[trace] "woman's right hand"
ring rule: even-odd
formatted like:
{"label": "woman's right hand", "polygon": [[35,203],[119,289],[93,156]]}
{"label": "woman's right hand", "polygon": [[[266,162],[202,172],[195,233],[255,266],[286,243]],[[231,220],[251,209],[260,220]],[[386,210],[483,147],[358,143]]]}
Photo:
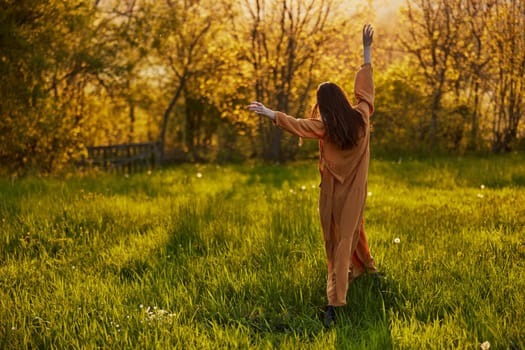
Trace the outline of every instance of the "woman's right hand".
{"label": "woman's right hand", "polygon": [[249,104],[248,108],[249,110],[254,112],[260,115],[263,115],[268,117],[273,120],[275,119],[275,113],[274,111],[270,109],[265,107],[262,103],[255,101]]}

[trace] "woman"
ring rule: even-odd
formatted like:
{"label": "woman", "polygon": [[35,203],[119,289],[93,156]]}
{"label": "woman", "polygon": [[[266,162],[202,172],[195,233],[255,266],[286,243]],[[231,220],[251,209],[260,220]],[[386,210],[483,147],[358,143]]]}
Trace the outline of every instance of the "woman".
{"label": "woman", "polygon": [[319,207],[321,224],[324,235],[328,269],[327,288],[328,305],[325,312],[325,325],[330,326],[336,319],[335,307],[346,305],[346,296],[349,284],[352,279],[367,271],[376,272],[374,261],[370,254],[363,226],[363,216],[367,192],[367,178],[369,162],[370,118],[374,110],[374,94],[373,73],[371,63],[371,46],[373,39],[373,28],[368,24],[363,27],[364,63],[356,74],[354,92],[358,104],[352,107],[343,90],[335,84],[328,82],[322,83],[317,90],[317,102],[311,119],[297,119],[280,112],[269,109],[259,102],[253,102],[248,106],[249,110],[268,117],[279,127],[298,136],[308,138],[318,138],[320,142],[320,157],[319,166],[321,177]]}

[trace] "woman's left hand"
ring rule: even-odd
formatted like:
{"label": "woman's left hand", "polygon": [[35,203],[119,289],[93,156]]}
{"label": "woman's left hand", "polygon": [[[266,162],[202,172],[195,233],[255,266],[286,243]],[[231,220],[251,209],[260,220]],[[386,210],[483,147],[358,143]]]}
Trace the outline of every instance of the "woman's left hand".
{"label": "woman's left hand", "polygon": [[365,48],[371,46],[373,41],[373,37],[374,31],[373,27],[369,24],[365,24],[363,27],[363,45]]}

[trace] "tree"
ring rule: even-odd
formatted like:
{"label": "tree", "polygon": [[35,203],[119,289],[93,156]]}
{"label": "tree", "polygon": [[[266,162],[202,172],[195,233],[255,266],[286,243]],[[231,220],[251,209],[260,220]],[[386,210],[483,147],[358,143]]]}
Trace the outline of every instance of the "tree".
{"label": "tree", "polygon": [[459,53],[461,58],[458,63],[458,70],[462,70],[466,77],[466,86],[471,107],[471,128],[469,144],[469,148],[475,151],[479,149],[480,139],[479,127],[482,110],[483,93],[487,90],[489,78],[488,70],[491,59],[488,42],[489,41],[487,25],[488,21],[490,21],[489,12],[491,6],[490,1],[468,1],[465,3],[466,21],[465,36],[461,38],[465,44]]}
{"label": "tree", "polygon": [[155,39],[153,31],[154,13],[151,2],[140,0],[117,1],[107,0],[99,3],[94,21],[98,23],[97,40],[112,48],[112,56],[110,60],[106,60],[106,70],[111,73],[99,77],[99,85],[89,87],[93,97],[91,102],[93,106],[91,124],[87,138],[91,144],[98,144],[153,141],[158,141],[159,120],[156,107],[159,92],[151,73],[152,47]]}
{"label": "tree", "polygon": [[439,113],[441,109],[443,97],[448,90],[451,79],[450,75],[452,71],[452,60],[456,52],[457,47],[458,29],[462,27],[461,15],[457,9],[457,0],[443,0],[438,2],[427,0],[408,0],[405,14],[408,21],[407,36],[401,36],[400,40],[406,51],[415,57],[424,76],[431,95],[431,117],[429,127],[430,146],[434,149],[437,145]]}
{"label": "tree", "polygon": [[[249,22],[249,27],[244,27],[238,37],[237,41],[248,43],[242,57],[251,67],[251,74],[255,99],[263,101],[273,108],[297,116],[304,115],[315,83],[318,79],[319,67],[326,52],[337,36],[343,34],[349,23],[336,17],[336,2],[331,0],[299,0],[295,1],[285,0],[256,0],[246,1],[242,4],[248,17],[239,19]],[[283,132],[260,118],[258,125],[258,132],[262,142],[262,155],[265,160],[281,161],[286,158],[282,150]]]}
{"label": "tree", "polygon": [[95,9],[81,1],[67,2],[54,0],[38,1],[5,1],[0,5],[3,27],[0,42],[2,57],[0,64],[0,70],[6,78],[1,90],[2,107],[0,107],[0,159],[8,164],[13,171],[29,168],[50,172],[64,165],[77,155],[82,147],[82,136],[87,108],[86,87],[91,83],[96,83],[107,67],[104,62],[108,48],[101,42],[95,40],[97,28],[92,21]]}
{"label": "tree", "polygon": [[375,102],[375,112],[371,119],[373,127],[371,135],[373,148],[376,152],[395,153],[404,151],[414,152],[419,150],[425,145],[422,136],[426,129],[422,123],[425,115],[429,113],[430,108],[421,88],[425,83],[424,78],[417,72],[417,68],[410,60],[405,60],[392,65],[379,76],[375,78],[376,95]]}
{"label": "tree", "polygon": [[[201,0],[187,1],[168,1],[157,8],[154,36],[159,39],[155,42],[157,65],[164,74],[164,78],[161,83],[168,92],[169,100],[164,111],[160,129],[160,139],[163,158],[170,117],[173,113],[178,102],[188,90],[188,84],[199,76],[216,74],[216,68],[222,64],[222,39],[219,35],[223,26],[222,22],[227,15],[229,7],[227,3],[222,1]],[[180,133],[184,139],[182,141],[186,149],[192,150],[193,136],[185,134],[194,132],[185,128],[181,122]],[[186,125],[192,126],[194,114],[186,112]]]}
{"label": "tree", "polygon": [[525,108],[525,62],[525,4],[518,0],[495,0],[490,2],[493,20],[488,23],[492,38],[490,42],[493,64],[492,68],[496,79],[492,79],[493,93],[493,113],[492,128],[493,132],[492,149],[496,152],[507,152],[511,150],[512,143],[516,141],[519,127]]}

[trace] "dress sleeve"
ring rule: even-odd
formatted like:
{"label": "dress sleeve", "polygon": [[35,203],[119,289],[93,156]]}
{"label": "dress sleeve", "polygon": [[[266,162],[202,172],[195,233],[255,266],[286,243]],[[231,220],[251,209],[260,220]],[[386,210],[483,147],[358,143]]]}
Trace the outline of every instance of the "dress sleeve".
{"label": "dress sleeve", "polygon": [[357,100],[358,101],[357,108],[362,112],[368,113],[368,116],[371,116],[374,112],[374,93],[373,70],[371,64],[363,64],[359,70],[356,74],[354,88],[354,93]]}
{"label": "dress sleeve", "polygon": [[287,131],[291,133],[300,137],[307,138],[314,138],[321,139],[325,134],[325,128],[323,122],[319,119],[310,118],[306,119],[300,119],[289,116],[284,113],[280,112],[275,112],[275,117],[274,124]]}

